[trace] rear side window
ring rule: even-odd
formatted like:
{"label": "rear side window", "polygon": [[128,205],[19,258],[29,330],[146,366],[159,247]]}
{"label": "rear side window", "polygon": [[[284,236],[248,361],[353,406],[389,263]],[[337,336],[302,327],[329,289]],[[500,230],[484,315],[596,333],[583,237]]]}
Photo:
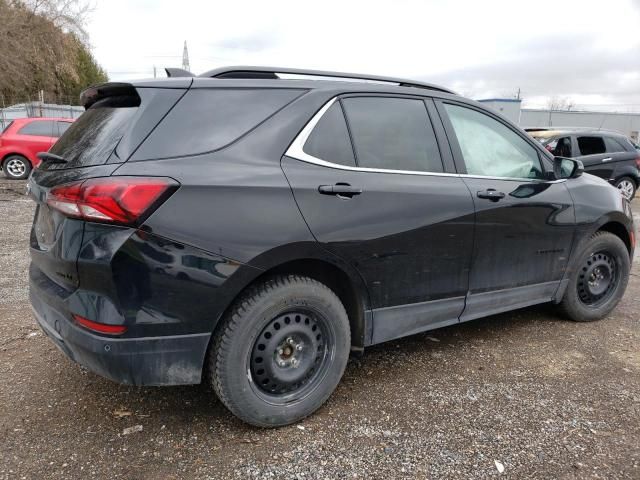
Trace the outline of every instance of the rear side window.
{"label": "rear side window", "polygon": [[544,144],[546,149],[550,151],[554,156],[568,157],[572,157],[571,138],[569,137],[560,137],[562,138],[552,139]]}
{"label": "rear side window", "polygon": [[136,154],[136,160],[174,157],[200,154],[220,149],[228,145],[261,123],[301,94],[302,90],[286,89],[250,89],[215,88],[211,89],[190,89],[143,144]]}
{"label": "rear side window", "polygon": [[52,137],[56,136],[56,129],[55,122],[51,121],[32,121],[21,128],[17,133],[23,135],[42,136]]}
{"label": "rear side window", "polygon": [[607,153],[611,153],[626,152],[627,150],[620,141],[612,137],[604,137],[606,148]]}
{"label": "rear side window", "polygon": [[311,134],[308,138],[303,148],[304,152],[317,158],[334,163],[349,166],[355,166],[355,160],[352,147],[342,109],[339,102],[335,102],[325,113],[318,122]]}
{"label": "rear side window", "polygon": [[603,138],[599,136],[583,136],[577,138],[579,148],[582,155],[588,155],[601,154],[606,152],[605,144]]}
{"label": "rear side window", "polygon": [[434,132],[424,102],[416,99],[381,97],[353,97],[342,100],[353,141],[359,167],[410,171],[443,172],[443,166]]}

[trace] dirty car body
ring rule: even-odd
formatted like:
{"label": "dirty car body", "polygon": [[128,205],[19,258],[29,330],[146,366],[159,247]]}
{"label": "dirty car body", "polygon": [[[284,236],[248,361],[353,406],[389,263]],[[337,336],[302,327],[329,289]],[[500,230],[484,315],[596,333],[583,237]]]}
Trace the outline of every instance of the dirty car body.
{"label": "dirty car body", "polygon": [[[597,231],[613,232],[623,243],[631,259],[634,247],[633,224],[629,204],[610,184],[588,174],[565,179],[554,176],[554,158],[537,142],[503,118],[479,104],[435,86],[280,78],[242,73],[173,78],[98,86],[83,95],[87,110],[50,151],[66,162],[45,162],[30,175],[29,188],[38,205],[31,235],[30,297],[37,321],[56,345],[73,360],[116,382],[137,385],[171,385],[201,383],[207,358],[226,340],[216,340],[241,301],[274,278],[308,278],[327,287],[341,301],[348,319],[349,347],[356,352],[376,343],[525,306],[562,299],[585,243]],[[496,142],[513,145],[519,160],[501,173],[487,158],[501,153],[473,143],[464,133],[483,128],[496,134]],[[396,129],[375,123],[385,116],[401,126]],[[286,368],[281,346],[277,348],[276,367]],[[284,424],[275,413],[265,423]],[[248,373],[257,375],[252,362]]]}

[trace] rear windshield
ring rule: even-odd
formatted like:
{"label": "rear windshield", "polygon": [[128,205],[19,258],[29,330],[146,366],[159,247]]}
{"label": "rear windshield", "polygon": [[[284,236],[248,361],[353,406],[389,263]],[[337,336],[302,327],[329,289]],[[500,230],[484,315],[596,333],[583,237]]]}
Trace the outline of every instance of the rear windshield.
{"label": "rear windshield", "polygon": [[81,115],[67,130],[51,149],[51,153],[61,156],[66,159],[65,168],[99,165],[106,163],[109,157],[127,130],[131,121],[139,107],[114,107],[104,103],[98,102]]}

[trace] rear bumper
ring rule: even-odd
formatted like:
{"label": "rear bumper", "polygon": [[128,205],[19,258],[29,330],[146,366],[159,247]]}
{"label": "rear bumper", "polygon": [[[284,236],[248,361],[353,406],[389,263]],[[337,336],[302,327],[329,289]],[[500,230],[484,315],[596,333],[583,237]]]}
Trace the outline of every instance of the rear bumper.
{"label": "rear bumper", "polygon": [[111,338],[93,334],[73,322],[70,318],[48,303],[46,292],[42,291],[34,281],[30,278],[30,299],[37,322],[45,333],[61,351],[73,360],[99,375],[119,383],[131,385],[175,385],[200,383],[204,358],[211,334],[207,333],[139,338]]}

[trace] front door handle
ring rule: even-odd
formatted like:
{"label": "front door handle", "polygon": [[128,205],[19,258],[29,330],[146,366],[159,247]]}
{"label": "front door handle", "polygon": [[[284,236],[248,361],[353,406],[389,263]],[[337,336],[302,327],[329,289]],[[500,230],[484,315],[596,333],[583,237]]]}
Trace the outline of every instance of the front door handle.
{"label": "front door handle", "polygon": [[349,184],[343,183],[338,183],[334,185],[319,185],[318,190],[321,194],[330,195],[334,195],[340,197],[346,198],[350,198],[354,196],[362,193],[362,188],[354,187]]}
{"label": "front door handle", "polygon": [[496,202],[505,197],[505,193],[497,191],[494,189],[488,189],[484,191],[479,191],[478,190],[477,195],[479,198],[488,199],[494,202]]}
{"label": "front door handle", "polygon": [[602,162],[607,162],[612,161],[612,157],[609,157],[602,159]]}

